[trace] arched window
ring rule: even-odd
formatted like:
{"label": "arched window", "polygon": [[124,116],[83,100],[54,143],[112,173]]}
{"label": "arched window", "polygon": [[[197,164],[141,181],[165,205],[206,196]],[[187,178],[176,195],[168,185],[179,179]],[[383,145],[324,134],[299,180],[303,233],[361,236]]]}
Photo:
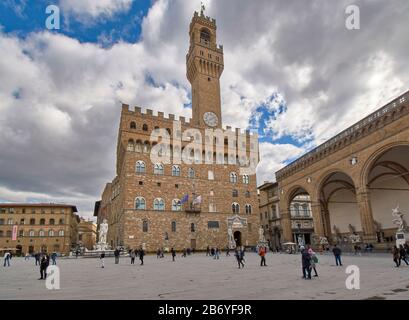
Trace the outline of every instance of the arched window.
{"label": "arched window", "polygon": [[188,177],[193,179],[194,177],[195,179],[195,170],[193,168],[189,168],[188,171]]}
{"label": "arched window", "polygon": [[181,171],[180,166],[176,165],[173,165],[172,168],[172,176],[180,176]]}
{"label": "arched window", "polygon": [[141,174],[146,172],[146,166],[144,161],[137,161],[136,164],[136,173],[137,173]]}
{"label": "arched window", "polygon": [[132,129],[136,129],[136,123],[132,121],[130,124],[130,128]]}
{"label": "arched window", "polygon": [[134,141],[133,139],[129,139],[128,142],[127,151],[132,151],[136,150],[134,148]]}
{"label": "arched window", "polygon": [[45,225],[45,219],[40,219],[40,225]]}
{"label": "arched window", "polygon": [[178,199],[174,199],[172,202],[172,211],[181,211],[181,201]]}
{"label": "arched window", "polygon": [[142,227],[143,231],[144,232],[148,232],[148,221],[144,220],[143,223]]}
{"label": "arched window", "polygon": [[58,235],[60,236],[64,236],[64,230],[59,230]]}
{"label": "arched window", "polygon": [[34,230],[30,230],[29,232],[29,236],[32,237],[36,236],[35,235],[35,231]]}
{"label": "arched window", "polygon": [[138,153],[142,152],[142,141],[138,140],[135,142],[135,152],[139,152]]}
{"label": "arched window", "polygon": [[232,197],[238,197],[238,190],[234,189],[232,192]]}
{"label": "arched window", "polygon": [[240,208],[238,203],[234,202],[233,204],[232,202],[232,213],[238,214],[240,212]]}
{"label": "arched window", "polygon": [[243,183],[245,184],[249,184],[249,176],[247,175],[243,175]]}
{"label": "arched window", "polygon": [[191,232],[195,232],[196,231],[195,228],[195,224],[193,223],[191,223],[191,228],[190,226]]}
{"label": "arched window", "polygon": [[230,182],[233,183],[237,183],[237,174],[235,172],[231,172],[230,175]]}
{"label": "arched window", "polygon": [[203,43],[207,44],[209,43],[211,38],[209,30],[205,28],[202,28],[200,32],[200,36],[201,42],[205,42]]}
{"label": "arched window", "polygon": [[154,198],[154,210],[163,211],[165,209],[164,200],[160,198],[156,198],[155,200]]}
{"label": "arched window", "polygon": [[164,173],[164,168],[162,164],[155,164],[154,167],[154,174],[159,175],[163,175]]}
{"label": "arched window", "polygon": [[55,219],[50,219],[49,222],[50,225],[55,225]]}
{"label": "arched window", "polygon": [[144,198],[142,197],[137,197],[135,200],[135,209],[138,210],[145,210],[146,208],[146,202]]}
{"label": "arched window", "polygon": [[250,204],[246,204],[245,206],[246,214],[251,214],[252,212],[252,208]]}
{"label": "arched window", "polygon": [[150,145],[149,141],[145,141],[143,147],[143,152],[145,153],[149,153],[150,151]]}
{"label": "arched window", "polygon": [[148,131],[148,125],[147,124],[143,124],[142,129],[144,131]]}
{"label": "arched window", "polygon": [[53,237],[54,235],[54,231],[53,230],[49,230],[48,235],[48,236]]}
{"label": "arched window", "polygon": [[40,230],[39,233],[39,237],[44,237],[44,230]]}
{"label": "arched window", "polygon": [[176,232],[176,221],[172,221],[171,224],[171,228],[172,232]]}

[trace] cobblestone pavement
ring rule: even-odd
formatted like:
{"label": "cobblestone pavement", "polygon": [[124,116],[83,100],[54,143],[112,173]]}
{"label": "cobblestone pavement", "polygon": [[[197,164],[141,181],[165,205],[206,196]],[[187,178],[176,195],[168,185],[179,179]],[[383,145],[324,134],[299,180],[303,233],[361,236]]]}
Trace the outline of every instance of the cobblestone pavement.
{"label": "cobblestone pavement", "polygon": [[[254,253],[247,253],[245,269],[238,269],[234,256],[226,257],[222,255],[218,261],[197,252],[197,254],[183,258],[178,255],[174,263],[169,255],[162,259],[149,255],[145,257],[145,265],[140,266],[137,259],[135,265],[130,265],[130,258],[121,256],[120,265],[114,265],[114,258],[106,258],[105,269],[101,269],[99,259],[95,258],[61,259],[57,261],[60,271],[60,290],[47,290],[44,281],[39,281],[39,270],[32,258],[27,262],[22,258],[12,258],[11,267],[0,266],[0,299],[314,299],[409,299],[409,265],[395,268],[391,256],[379,254],[371,256],[343,256],[343,267],[337,267],[332,255],[319,255],[318,273],[320,277],[305,281],[301,277],[300,255],[277,254],[267,253],[267,267],[259,267],[259,257]],[[348,265],[357,265],[360,270],[360,290],[347,290],[345,283],[348,276],[345,271]]]}

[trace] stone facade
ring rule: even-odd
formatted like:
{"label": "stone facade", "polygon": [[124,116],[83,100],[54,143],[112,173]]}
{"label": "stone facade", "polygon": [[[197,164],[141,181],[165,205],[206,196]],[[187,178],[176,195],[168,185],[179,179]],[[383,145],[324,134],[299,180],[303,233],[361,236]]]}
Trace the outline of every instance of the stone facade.
{"label": "stone facade", "polygon": [[[407,92],[389,103],[287,166],[276,173],[280,197],[279,203],[284,237],[287,241],[292,239],[292,233],[290,219],[290,204],[293,198],[299,194],[310,194],[315,233],[316,237],[325,236],[332,242],[347,242],[347,237],[357,233],[363,243],[371,243],[376,246],[382,247],[385,239],[392,239],[397,228],[380,226],[374,218],[375,203],[379,204],[388,200],[387,206],[383,207],[382,218],[384,222],[392,220],[391,209],[398,203],[407,203],[405,192],[409,185],[408,164],[409,152],[409,93]],[[400,192],[400,198],[392,197]],[[337,224],[330,222],[337,218]],[[392,180],[395,185],[389,185]],[[387,193],[392,194],[386,198]]]}
{"label": "stone facade", "polygon": [[89,250],[93,249],[96,243],[97,231],[97,225],[92,221],[87,221],[83,219],[80,219],[80,223],[78,225],[78,233],[77,231],[78,236],[77,243],[81,246]]}
{"label": "stone facade", "polygon": [[[16,252],[17,255],[44,251],[49,253],[54,251],[65,254],[68,254],[72,248],[76,246],[77,240],[77,229],[80,218],[75,214],[77,210],[75,206],[59,204],[34,204],[26,203],[20,204],[0,203],[0,249],[9,248]],[[17,232],[17,237],[13,241],[13,227]]]}
{"label": "stone facade", "polygon": [[[255,170],[247,174],[243,171],[250,163],[255,166],[258,162],[258,141],[252,134],[228,127],[222,129],[219,79],[223,70],[223,48],[216,45],[216,21],[201,14],[195,13],[190,26],[190,48],[186,58],[187,76],[192,85],[192,119],[178,118],[171,114],[165,116],[161,111],[154,115],[152,110],[143,111],[140,107],[131,108],[124,104],[122,109],[118,136],[116,177],[111,183],[107,184],[96,212],[100,223],[105,216],[109,221],[108,242],[113,247],[117,246],[134,247],[144,246],[147,251],[155,251],[158,247],[181,249],[188,247],[203,251],[208,246],[217,246],[224,249],[228,244],[228,222],[236,217],[235,223],[230,223],[237,245],[255,246],[258,239],[259,219]],[[169,135],[170,149],[164,151],[171,153],[170,164],[163,161],[151,161],[151,153],[161,140],[155,142],[150,135],[158,129],[166,130]],[[179,164],[175,152],[184,152],[191,144],[195,145],[192,151]],[[212,135],[211,129],[220,129],[219,134]],[[239,148],[244,148],[245,157],[240,156]],[[207,148],[208,144],[213,148],[210,152]],[[189,197],[185,203],[180,200]],[[225,163],[215,163],[214,159]],[[238,136],[244,137],[242,142]],[[197,203],[193,205],[194,198]]]}
{"label": "stone facade", "polygon": [[[277,182],[265,182],[264,184],[258,187],[259,193],[259,202],[261,227],[263,227],[265,238],[269,242],[270,248],[274,250],[278,248],[282,248],[282,244],[284,241],[283,232],[283,228],[281,224],[281,218],[279,208],[280,195]],[[311,214],[310,197],[300,196],[299,198],[295,198],[290,206],[291,218],[291,222],[292,242],[298,243],[298,236],[302,236],[304,244],[310,244],[313,231],[313,220]]]}

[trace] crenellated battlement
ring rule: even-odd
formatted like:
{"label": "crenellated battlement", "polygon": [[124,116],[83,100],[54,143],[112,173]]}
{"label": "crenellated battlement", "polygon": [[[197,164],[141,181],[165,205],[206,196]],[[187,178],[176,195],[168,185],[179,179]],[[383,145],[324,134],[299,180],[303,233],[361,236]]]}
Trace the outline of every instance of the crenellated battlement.
{"label": "crenellated battlement", "polygon": [[141,107],[137,106],[136,106],[132,108],[127,104],[122,103],[122,112],[123,114],[127,114],[132,116],[141,117],[144,119],[149,119],[154,121],[156,120],[173,122],[179,120],[182,124],[189,125],[190,125],[192,119],[181,116],[177,117],[173,114],[165,114],[165,113],[161,111],[157,111],[155,115],[155,112],[151,109],[145,109]]}

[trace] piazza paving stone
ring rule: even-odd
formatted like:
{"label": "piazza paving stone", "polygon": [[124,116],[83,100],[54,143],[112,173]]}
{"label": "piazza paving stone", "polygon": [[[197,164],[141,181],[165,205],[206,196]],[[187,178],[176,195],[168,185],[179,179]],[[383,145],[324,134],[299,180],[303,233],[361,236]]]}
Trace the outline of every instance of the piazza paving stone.
{"label": "piazza paving stone", "polygon": [[[245,268],[239,270],[234,256],[226,257],[224,252],[217,261],[200,252],[182,259],[179,253],[174,263],[169,254],[162,259],[157,259],[155,255],[147,255],[143,266],[139,266],[139,259],[134,265],[130,265],[130,257],[121,257],[119,265],[115,265],[113,258],[106,258],[104,270],[100,266],[99,258],[58,259],[57,263],[60,270],[60,290],[47,290],[44,281],[39,280],[39,268],[32,257],[29,261],[16,257],[11,260],[11,267],[0,266],[0,299],[183,299],[308,299],[315,300],[338,299],[409,299],[409,267],[405,265],[395,269],[391,256],[386,254],[378,254],[359,256],[343,255],[343,267],[336,267],[333,255],[319,255],[320,262],[318,268],[319,277],[308,280],[301,279],[301,255],[278,254],[269,252],[267,256],[267,267],[259,267],[260,257],[255,253],[247,253]],[[348,290],[344,284],[348,275],[345,272],[347,265],[357,265],[360,271],[360,290]]]}

